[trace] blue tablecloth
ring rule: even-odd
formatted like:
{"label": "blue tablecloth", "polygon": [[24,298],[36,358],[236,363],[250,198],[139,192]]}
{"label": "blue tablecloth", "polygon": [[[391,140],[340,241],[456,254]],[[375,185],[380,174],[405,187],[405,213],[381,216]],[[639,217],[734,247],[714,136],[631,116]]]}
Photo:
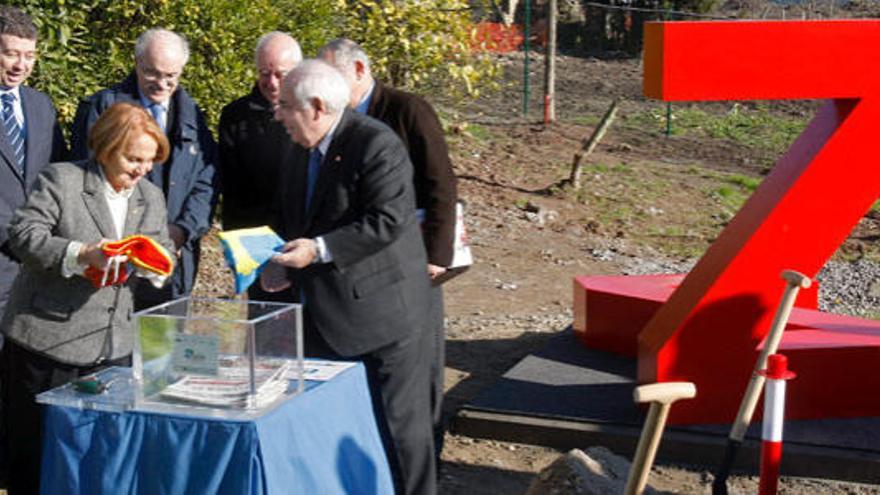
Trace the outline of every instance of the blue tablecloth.
{"label": "blue tablecloth", "polygon": [[344,371],[328,382],[308,382],[308,390],[255,421],[234,421],[139,412],[109,412],[45,405],[41,492],[45,494],[215,494],[392,494],[393,486],[372,409],[363,365],[358,365]]}

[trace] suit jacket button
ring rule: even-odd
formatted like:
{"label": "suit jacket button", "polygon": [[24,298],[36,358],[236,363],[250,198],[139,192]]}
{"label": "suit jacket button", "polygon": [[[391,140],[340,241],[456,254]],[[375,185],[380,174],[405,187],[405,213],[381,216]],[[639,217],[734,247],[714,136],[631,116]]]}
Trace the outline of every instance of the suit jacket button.
{"label": "suit jacket button", "polygon": [[113,307],[109,307],[107,310],[107,312],[111,314],[115,312],[115,308]]}

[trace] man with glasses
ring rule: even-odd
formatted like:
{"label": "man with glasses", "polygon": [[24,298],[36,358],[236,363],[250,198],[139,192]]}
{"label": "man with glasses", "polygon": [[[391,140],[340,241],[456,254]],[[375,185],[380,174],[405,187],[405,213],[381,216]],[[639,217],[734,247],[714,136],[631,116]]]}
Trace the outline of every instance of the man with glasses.
{"label": "man with glasses", "polygon": [[83,100],[78,107],[72,130],[72,159],[83,159],[89,155],[86,144],[89,129],[103,111],[118,101],[141,105],[149,111],[166,134],[172,146],[172,152],[163,166],[154,167],[147,178],[163,190],[167,204],[169,233],[177,248],[179,258],[171,282],[161,289],[156,289],[150,283],[140,284],[135,288],[136,309],[141,309],[189,294],[194,284],[198,263],[201,237],[208,231],[217,195],[215,166],[217,153],[216,145],[201,111],[184,89],[178,83],[189,56],[189,46],[182,36],[171,31],[155,28],[145,32],[138,37],[135,47],[135,71],[119,84],[99,92]]}

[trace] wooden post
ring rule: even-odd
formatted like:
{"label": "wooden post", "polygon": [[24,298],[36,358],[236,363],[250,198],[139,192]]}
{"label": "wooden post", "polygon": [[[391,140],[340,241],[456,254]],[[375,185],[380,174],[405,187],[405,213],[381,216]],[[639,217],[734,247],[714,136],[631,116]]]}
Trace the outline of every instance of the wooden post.
{"label": "wooden post", "polygon": [[570,175],[569,181],[575,189],[580,188],[580,179],[582,171],[582,167],[581,163],[584,157],[590,154],[604,135],[615,117],[618,108],[619,100],[615,99],[611,104],[597,127],[589,138],[583,142],[580,150],[575,154]]}
{"label": "wooden post", "polygon": [[555,78],[556,66],[555,62],[557,38],[557,0],[549,0],[548,5],[547,40],[545,63],[545,85],[544,89],[545,93],[545,119],[544,123],[548,124],[556,121],[555,104]]}

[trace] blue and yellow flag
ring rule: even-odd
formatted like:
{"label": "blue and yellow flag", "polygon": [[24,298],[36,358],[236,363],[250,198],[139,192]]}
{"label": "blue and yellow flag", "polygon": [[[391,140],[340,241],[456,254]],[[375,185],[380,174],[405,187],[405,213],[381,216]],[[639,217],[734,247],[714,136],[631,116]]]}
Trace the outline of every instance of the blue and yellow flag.
{"label": "blue and yellow flag", "polygon": [[256,280],[262,269],[272,256],[278,253],[278,249],[284,245],[284,241],[268,226],[250,228],[220,232],[219,235],[225,258],[235,277],[235,294],[241,294]]}

